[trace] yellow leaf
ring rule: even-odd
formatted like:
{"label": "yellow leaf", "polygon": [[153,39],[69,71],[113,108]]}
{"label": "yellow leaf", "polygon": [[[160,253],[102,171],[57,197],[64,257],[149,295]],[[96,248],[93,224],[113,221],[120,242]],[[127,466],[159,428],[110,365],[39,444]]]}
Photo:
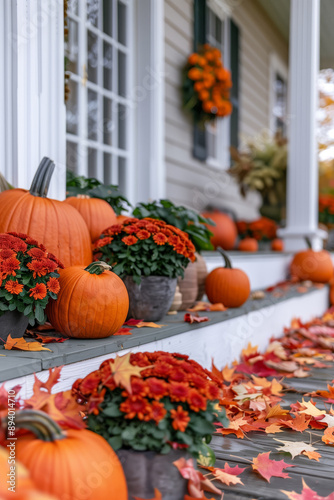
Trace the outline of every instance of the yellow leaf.
{"label": "yellow leaf", "polygon": [[28,342],[24,339],[22,337],[20,338],[14,338],[14,339],[9,335],[5,344],[4,343],[4,348],[7,350],[18,349],[16,350],[31,351],[42,351],[44,350],[52,352],[51,349],[50,349],[43,347],[41,343],[37,342]]}
{"label": "yellow leaf", "polygon": [[326,415],[326,411],[320,410],[310,401],[306,402],[305,402],[303,398],[302,403],[302,404],[305,408],[304,410],[300,410],[299,413],[303,414],[304,413],[311,416],[316,417],[323,415]]}
{"label": "yellow leaf", "polygon": [[156,328],[160,328],[167,325],[159,325],[153,322],[145,322],[143,321],[134,326],[138,327],[136,328],[147,327]]}
{"label": "yellow leaf", "polygon": [[141,377],[141,373],[142,371],[152,367],[153,365],[143,367],[135,366],[131,364],[130,359],[131,353],[121,356],[116,355],[114,362],[110,362],[111,371],[115,382],[117,386],[121,386],[120,385],[126,389],[128,393],[132,394],[131,379],[132,375],[133,376]]}
{"label": "yellow leaf", "polygon": [[321,454],[315,451],[303,451],[302,454],[306,456],[310,459],[312,459],[318,461],[321,456]]}

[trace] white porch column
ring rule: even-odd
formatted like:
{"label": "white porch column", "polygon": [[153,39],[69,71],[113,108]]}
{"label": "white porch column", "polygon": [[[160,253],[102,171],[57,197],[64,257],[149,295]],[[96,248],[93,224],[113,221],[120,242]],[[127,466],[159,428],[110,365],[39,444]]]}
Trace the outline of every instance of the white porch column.
{"label": "white porch column", "polygon": [[64,85],[64,41],[63,0],[3,0],[0,5],[1,40],[0,51],[0,99],[2,103],[0,121],[1,142],[0,146],[0,169],[9,181],[16,187],[29,188],[34,173],[43,156],[48,156],[55,161],[56,167],[49,194],[50,197],[65,199],[66,161]]}
{"label": "white porch column", "polygon": [[290,29],[290,111],[287,192],[287,227],[279,232],[286,241],[286,250],[299,250],[305,247],[304,237],[309,236],[315,248],[321,245],[321,239],[325,237],[325,232],[318,229],[318,170],[316,128],[316,114],[318,103],[317,81],[319,66],[320,6],[320,0],[291,0]]}

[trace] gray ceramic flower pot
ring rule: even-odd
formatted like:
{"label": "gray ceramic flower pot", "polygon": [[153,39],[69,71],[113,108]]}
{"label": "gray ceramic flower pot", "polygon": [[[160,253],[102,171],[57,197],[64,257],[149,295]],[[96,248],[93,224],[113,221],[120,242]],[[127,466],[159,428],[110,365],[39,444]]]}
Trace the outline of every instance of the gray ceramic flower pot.
{"label": "gray ceramic flower pot", "polygon": [[183,450],[172,450],[167,455],[163,455],[150,451],[146,451],[140,452],[132,450],[122,450],[116,452],[122,464],[127,482],[128,492],[128,500],[134,500],[134,497],[145,498],[149,499],[154,497],[154,488],[160,491],[163,500],[184,500],[184,496],[187,492],[187,481],[183,478],[178,470],[172,463],[182,457],[187,459],[191,456]]}
{"label": "gray ceramic flower pot", "polygon": [[23,315],[23,314],[16,310],[12,311],[6,311],[0,318],[0,339],[5,342],[10,334],[12,338],[19,338],[23,336],[27,327],[29,322],[28,317]]}
{"label": "gray ceramic flower pot", "polygon": [[174,296],[177,283],[177,279],[160,276],[154,276],[142,277],[141,282],[139,285],[134,282],[132,276],[128,276],[123,279],[128,292],[129,298],[129,309],[128,318],[141,319],[148,321],[159,321],[167,313],[172,303]]}

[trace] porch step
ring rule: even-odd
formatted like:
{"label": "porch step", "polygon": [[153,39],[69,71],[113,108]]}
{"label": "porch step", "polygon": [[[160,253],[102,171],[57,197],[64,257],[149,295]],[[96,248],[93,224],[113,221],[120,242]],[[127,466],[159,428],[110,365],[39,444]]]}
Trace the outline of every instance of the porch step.
{"label": "porch step", "polygon": [[93,370],[98,368],[102,361],[118,354],[124,354],[128,352],[151,351],[160,350],[187,354],[205,367],[210,369],[212,358],[219,368],[239,357],[241,351],[250,342],[264,350],[271,336],[280,336],[283,328],[289,325],[293,317],[300,317],[304,322],[323,313],[328,306],[328,287],[318,288],[314,287],[302,294],[295,289],[288,292],[285,297],[275,297],[269,293],[263,300],[250,300],[240,308],[222,312],[200,313],[209,317],[209,322],[193,324],[184,323],[184,312],[173,316],[166,316],[161,322],[162,328],[133,328],[131,336],[119,336],[96,340],[71,339],[63,343],[45,345],[52,351],[30,352],[0,350],[7,357],[0,357],[0,382],[4,381],[7,389],[19,384],[22,386],[21,395],[25,398],[30,397],[34,380],[33,372],[37,372],[40,379],[44,381],[48,378],[48,368],[63,365],[61,380],[54,388],[55,392],[69,389],[77,378],[81,378]]}

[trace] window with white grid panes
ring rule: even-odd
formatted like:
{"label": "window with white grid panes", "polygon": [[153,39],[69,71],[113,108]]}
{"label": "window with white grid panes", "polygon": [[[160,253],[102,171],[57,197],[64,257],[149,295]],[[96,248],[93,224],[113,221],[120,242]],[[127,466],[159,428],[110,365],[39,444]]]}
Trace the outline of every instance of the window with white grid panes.
{"label": "window with white grid panes", "polygon": [[105,183],[119,185],[121,191],[126,192],[126,174],[128,170],[130,158],[129,149],[129,136],[131,116],[131,103],[129,97],[130,69],[130,27],[132,0],[70,0],[68,7],[68,40],[66,44],[67,71],[70,75],[69,84],[70,93],[66,106],[67,148],[67,168],[78,174],[96,178]]}
{"label": "window with white grid panes", "polygon": [[[207,163],[213,167],[226,169],[229,168],[229,142],[230,138],[229,125],[229,117],[219,118],[207,124],[206,129],[207,153]],[[222,18],[209,7],[207,7],[206,20],[206,35],[207,43],[217,48],[221,51],[224,66],[229,68],[229,24],[227,18]]]}

